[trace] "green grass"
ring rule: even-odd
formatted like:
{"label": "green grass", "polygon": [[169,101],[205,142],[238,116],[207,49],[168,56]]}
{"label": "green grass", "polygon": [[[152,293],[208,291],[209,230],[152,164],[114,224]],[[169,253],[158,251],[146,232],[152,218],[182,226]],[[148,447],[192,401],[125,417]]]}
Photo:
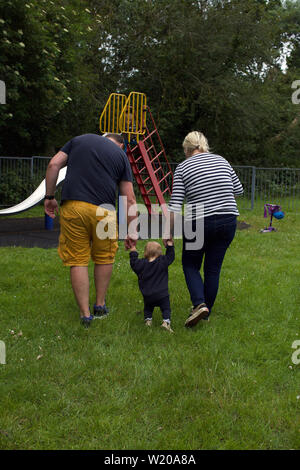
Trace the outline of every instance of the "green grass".
{"label": "green grass", "polygon": [[[192,329],[184,329],[184,322],[189,312],[190,302],[180,263],[181,241],[176,241],[176,259],[169,269],[173,335],[160,329],[161,315],[157,308],[154,314],[154,325],[150,331],[143,326],[142,303],[135,274],[130,270],[127,253],[121,243],[107,300],[111,313],[108,318],[94,322],[88,331],[80,326],[77,309],[70,286],[68,269],[62,266],[55,249],[1,248],[0,317],[0,339],[6,343],[7,365],[0,365],[0,449],[136,449],[169,450],[222,449],[300,449],[300,385],[300,366],[292,363],[292,343],[300,337],[299,249],[300,243],[300,217],[292,213],[274,223],[279,232],[268,234],[258,233],[266,224],[260,208],[253,212],[244,211],[239,218],[252,226],[249,230],[238,231],[224,261],[219,293],[210,322],[203,322]],[[91,304],[94,299],[94,288],[91,280]],[[139,249],[141,253],[145,242],[140,242]]]}

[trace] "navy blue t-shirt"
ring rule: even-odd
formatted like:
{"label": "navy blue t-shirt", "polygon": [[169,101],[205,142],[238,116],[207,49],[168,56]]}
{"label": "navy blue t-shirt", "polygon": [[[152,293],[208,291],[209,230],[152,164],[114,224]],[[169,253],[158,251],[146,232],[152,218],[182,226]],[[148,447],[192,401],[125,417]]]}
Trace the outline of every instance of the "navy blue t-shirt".
{"label": "navy blue t-shirt", "polygon": [[85,134],[76,137],[65,144],[60,150],[64,152],[68,155],[66,176],[62,190],[62,202],[65,200],[74,200],[83,201],[97,205],[109,204],[115,207],[116,193],[116,189],[121,181],[127,181],[132,182],[132,174],[130,164],[124,151],[113,142],[106,138],[95,134]]}

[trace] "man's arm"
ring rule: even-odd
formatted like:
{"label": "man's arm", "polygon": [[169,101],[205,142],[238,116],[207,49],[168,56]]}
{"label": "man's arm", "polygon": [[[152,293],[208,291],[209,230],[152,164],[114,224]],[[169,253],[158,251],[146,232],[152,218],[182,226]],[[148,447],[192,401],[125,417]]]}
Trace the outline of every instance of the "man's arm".
{"label": "man's arm", "polygon": [[[60,151],[51,159],[47,168],[46,177],[46,196],[54,196],[56,189],[56,184],[58,176],[60,169],[66,166],[67,162],[68,156],[65,152]],[[45,213],[51,217],[51,218],[55,218],[55,216],[58,212],[58,205],[55,198],[50,200],[45,199],[44,203]]]}
{"label": "man's arm", "polygon": [[126,197],[127,215],[128,230],[128,234],[125,241],[125,248],[128,249],[132,247],[132,246],[136,246],[138,236],[137,233],[137,225],[136,227],[137,219],[137,211],[136,200],[133,188],[132,182],[126,181],[121,181],[119,185],[120,196]]}

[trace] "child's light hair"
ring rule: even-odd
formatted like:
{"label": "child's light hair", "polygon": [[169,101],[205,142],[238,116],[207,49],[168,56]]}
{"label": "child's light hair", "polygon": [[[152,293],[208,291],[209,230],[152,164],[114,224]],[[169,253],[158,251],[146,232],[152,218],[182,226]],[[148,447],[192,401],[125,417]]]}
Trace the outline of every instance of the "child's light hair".
{"label": "child's light hair", "polygon": [[144,252],[144,257],[147,259],[156,258],[162,255],[162,250],[161,245],[157,242],[148,242],[145,247]]}
{"label": "child's light hair", "polygon": [[198,150],[202,152],[208,152],[210,151],[209,147],[208,142],[204,134],[199,131],[191,131],[185,138],[183,142],[183,145],[184,151],[187,156],[191,156],[194,151]]}

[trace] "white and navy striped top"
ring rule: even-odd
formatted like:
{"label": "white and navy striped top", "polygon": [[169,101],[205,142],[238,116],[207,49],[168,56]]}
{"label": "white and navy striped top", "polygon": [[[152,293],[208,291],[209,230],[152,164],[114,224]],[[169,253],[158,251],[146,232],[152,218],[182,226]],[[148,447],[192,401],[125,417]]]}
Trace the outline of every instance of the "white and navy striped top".
{"label": "white and navy striped top", "polygon": [[169,211],[176,212],[181,212],[184,199],[187,204],[195,207],[199,206],[201,210],[196,212],[203,215],[192,216],[192,218],[197,218],[206,217],[219,214],[228,214],[239,215],[237,206],[234,195],[241,195],[243,192],[243,188],[236,174],[230,164],[221,156],[208,153],[200,153],[187,158],[177,166],[174,176],[172,196],[168,206]]}

